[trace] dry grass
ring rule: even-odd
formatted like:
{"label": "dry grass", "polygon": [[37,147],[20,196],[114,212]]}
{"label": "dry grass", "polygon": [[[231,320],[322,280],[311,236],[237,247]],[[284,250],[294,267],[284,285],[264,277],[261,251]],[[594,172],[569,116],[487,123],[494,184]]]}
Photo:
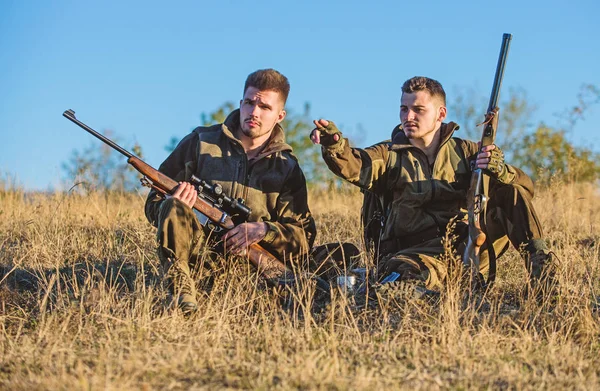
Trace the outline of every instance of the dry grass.
{"label": "dry grass", "polygon": [[[275,293],[263,288],[245,265],[230,265],[216,276],[211,290],[204,289],[199,312],[189,319],[165,307],[163,290],[156,280],[155,233],[143,216],[143,196],[73,195],[32,195],[9,189],[0,193],[0,389],[216,389],[231,388],[268,389],[598,389],[600,385],[600,324],[591,304],[600,289],[599,250],[600,196],[596,187],[556,184],[538,194],[535,203],[559,261],[560,296],[552,303],[539,304],[524,296],[525,270],[515,250],[500,259],[498,282],[481,305],[463,305],[452,283],[438,303],[397,301],[392,297],[381,297],[377,307],[357,308],[349,299],[335,291],[330,306],[319,313],[308,311],[313,287],[307,284],[294,292],[297,310],[284,309]],[[346,194],[311,194],[311,205],[319,226],[318,242],[349,241],[360,244],[359,214],[360,194],[353,192]]]}

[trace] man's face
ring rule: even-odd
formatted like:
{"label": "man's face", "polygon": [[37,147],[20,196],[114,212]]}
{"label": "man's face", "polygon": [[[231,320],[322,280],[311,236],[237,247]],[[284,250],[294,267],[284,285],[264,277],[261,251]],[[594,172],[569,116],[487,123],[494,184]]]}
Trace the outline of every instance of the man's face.
{"label": "man's face", "polygon": [[428,91],[418,91],[413,93],[403,93],[401,100],[400,117],[404,132],[409,139],[424,139],[430,137],[432,138],[446,116],[446,108],[443,104],[440,98],[434,98]]}
{"label": "man's face", "polygon": [[284,103],[280,93],[270,90],[261,91],[254,87],[248,87],[244,94],[244,98],[240,101],[240,122],[243,135],[250,138],[258,138],[270,133],[276,124],[282,121],[285,117]]}

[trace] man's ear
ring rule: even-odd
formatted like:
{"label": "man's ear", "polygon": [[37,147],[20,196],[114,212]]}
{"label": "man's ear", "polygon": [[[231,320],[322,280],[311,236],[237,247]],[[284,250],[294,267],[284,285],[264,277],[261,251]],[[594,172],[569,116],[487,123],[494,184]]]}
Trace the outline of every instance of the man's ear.
{"label": "man's ear", "polygon": [[280,113],[279,114],[277,122],[278,123],[282,122],[285,118],[287,113],[286,112],[286,111],[282,109]]}
{"label": "man's ear", "polygon": [[241,99],[239,104],[240,110],[242,106],[243,99]]}
{"label": "man's ear", "polygon": [[441,105],[438,110],[438,121],[441,122],[446,118],[447,114],[447,110],[446,106],[442,105]]}

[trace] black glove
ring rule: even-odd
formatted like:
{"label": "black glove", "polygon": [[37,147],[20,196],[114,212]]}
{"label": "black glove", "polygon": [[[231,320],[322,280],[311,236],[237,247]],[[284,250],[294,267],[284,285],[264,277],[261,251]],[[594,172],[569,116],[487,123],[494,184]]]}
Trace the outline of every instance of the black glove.
{"label": "black glove", "polygon": [[[317,126],[312,132],[319,131],[320,133],[320,144],[325,147],[328,147],[337,143],[342,139],[341,132],[332,121],[328,121],[328,125],[325,127],[321,126]],[[335,139],[334,135],[338,135],[338,140]]]}
{"label": "black glove", "polygon": [[510,174],[505,163],[504,154],[500,148],[497,145],[496,148],[490,151],[491,154],[489,163],[486,170],[490,173],[492,177],[496,178],[500,182],[505,183],[509,183],[511,175]]}

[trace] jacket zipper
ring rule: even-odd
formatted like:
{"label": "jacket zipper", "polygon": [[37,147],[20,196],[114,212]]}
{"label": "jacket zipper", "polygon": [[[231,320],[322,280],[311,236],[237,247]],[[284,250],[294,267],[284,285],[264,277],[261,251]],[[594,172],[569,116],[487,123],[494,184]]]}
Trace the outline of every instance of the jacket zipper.
{"label": "jacket zipper", "polygon": [[[414,167],[416,171],[417,189],[420,194],[422,192],[422,188],[420,174],[420,169],[421,165],[420,165],[418,160],[414,160]],[[427,175],[424,171],[425,180],[426,178],[431,184],[431,200],[433,200],[435,195],[435,181],[433,177],[433,169],[432,168],[428,179]],[[437,219],[433,214],[428,212],[423,209],[423,211],[426,215],[430,216],[438,230],[440,233],[440,225]]]}
{"label": "jacket zipper", "polygon": [[249,185],[252,168],[252,166],[251,165],[248,169],[246,174],[244,178],[244,185],[243,197],[244,202],[247,202],[248,192]]}
{"label": "jacket zipper", "polygon": [[244,181],[240,181],[240,177],[241,178],[245,177],[241,175],[242,167],[244,163],[243,163],[242,159],[240,159],[237,165],[237,169],[235,177],[233,181],[233,184],[234,188],[232,192],[232,198],[233,198],[239,194],[238,189],[240,183],[242,183],[245,188],[245,184]]}
{"label": "jacket zipper", "polygon": [[[430,165],[429,181],[431,186],[431,194],[430,201],[433,201],[435,197],[435,191],[436,187],[435,184],[436,182],[434,178],[434,170],[435,160],[434,163],[431,167]],[[432,218],[438,228],[438,232],[440,232],[440,224],[438,220],[434,214],[433,213],[425,212],[427,214]],[[437,159],[437,154],[436,156],[436,161]]]}
{"label": "jacket zipper", "polygon": [[414,162],[413,163],[416,175],[417,186],[417,190],[420,194],[422,191],[422,187],[420,175],[420,165],[418,161],[419,160],[414,160]]}
{"label": "jacket zipper", "polygon": [[434,163],[431,167],[430,169],[431,171],[430,175],[431,189],[431,200],[432,202],[435,198],[436,188],[436,182],[434,179],[434,170],[435,160]]}

